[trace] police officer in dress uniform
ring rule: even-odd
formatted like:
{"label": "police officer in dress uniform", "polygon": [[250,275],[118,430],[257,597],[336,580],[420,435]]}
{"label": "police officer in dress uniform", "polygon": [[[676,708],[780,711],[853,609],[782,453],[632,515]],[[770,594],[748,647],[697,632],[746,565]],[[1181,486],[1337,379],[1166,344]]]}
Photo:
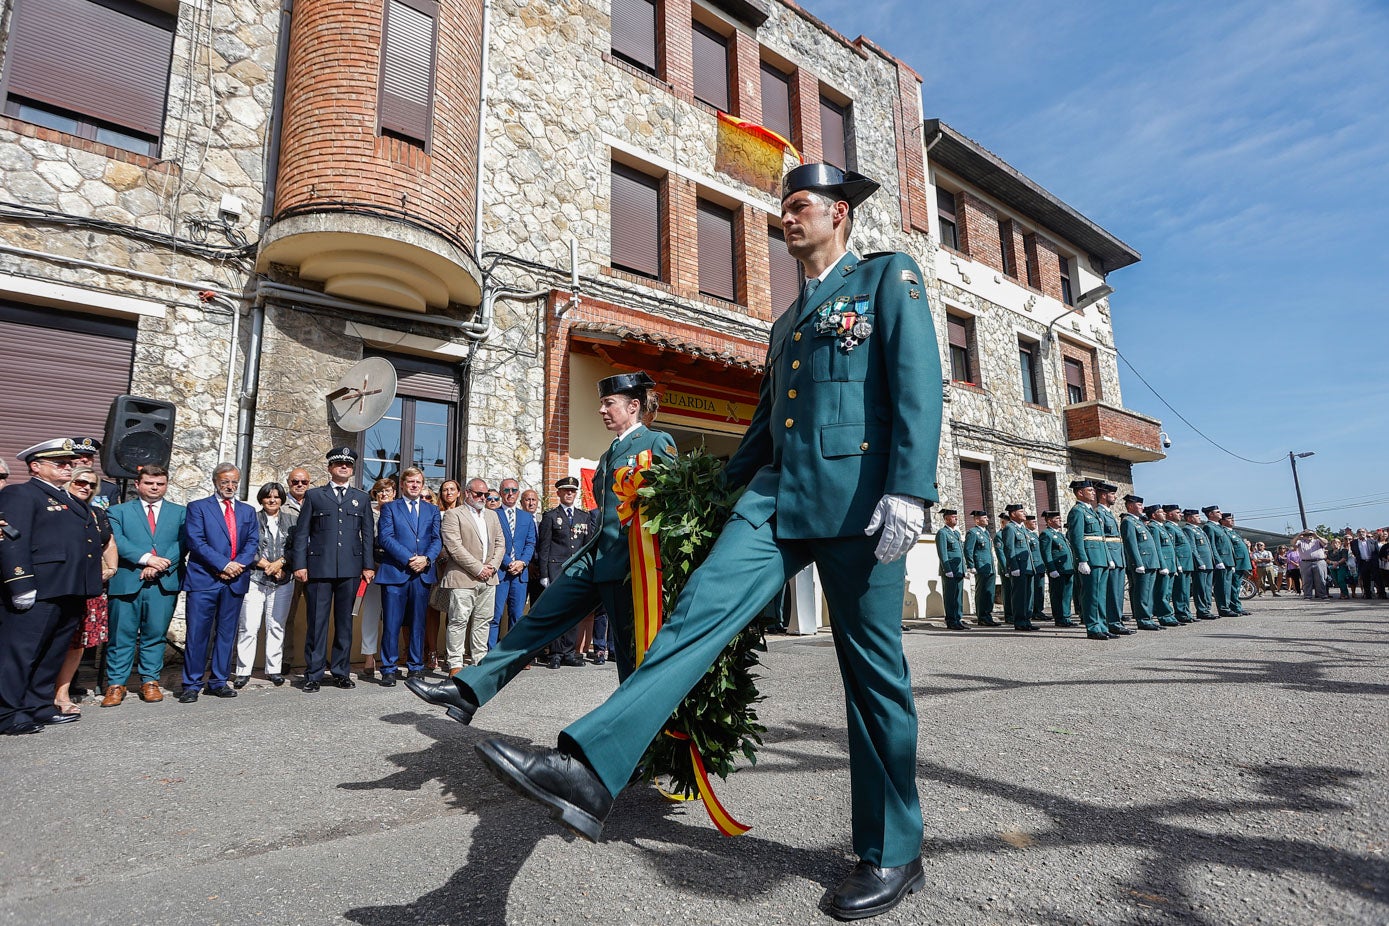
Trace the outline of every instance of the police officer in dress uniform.
{"label": "police officer in dress uniform", "polygon": [[999,622],[993,619],[997,576],[991,536],[988,529],[989,519],[988,513],[979,509],[970,512],[975,524],[966,534],[964,548],[967,568],[975,574],[975,598],[977,623],[982,626],[998,626]]}
{"label": "police officer in dress uniform", "polygon": [[1192,586],[1195,566],[1191,542],[1183,526],[1181,505],[1167,504],[1162,506],[1166,519],[1166,526],[1173,543],[1174,558],[1176,563],[1171,586],[1171,600],[1172,616],[1178,624],[1194,623],[1191,608]]}
{"label": "police officer in dress uniform", "polygon": [[[581,483],[575,476],[566,476],[556,481],[555,486],[559,504],[541,515],[535,557],[542,587],[546,588],[560,577],[564,566],[592,537],[594,524],[589,512],[575,504]],[[577,666],[584,664],[577,652],[577,626],[567,631],[550,645],[547,661],[551,669],[564,665]],[[595,616],[595,640],[607,641],[607,633],[602,631]],[[606,662],[606,651],[598,649],[593,661],[600,666]]]}
{"label": "police officer in dress uniform", "polygon": [[971,629],[963,621],[963,593],[966,564],[962,539],[956,527],[958,512],[954,509],[941,509],[940,513],[944,522],[943,526],[936,532],[936,543],[941,572],[946,624],[949,629],[960,630]]}
{"label": "police officer in dress uniform", "polygon": [[4,578],[5,594],[0,596],[0,734],[16,735],[39,732],[47,725],[75,722],[81,714],[61,714],[53,702],[57,677],[77,627],[85,615],[87,599],[101,594],[101,539],[88,505],[63,491],[77,461],[72,438],[56,438],[29,447],[16,456],[29,467],[30,480],[0,489],[0,519],[6,526],[0,546],[0,565]]}
{"label": "police officer in dress uniform", "polygon": [[327,485],[309,489],[304,496],[298,521],[292,534],[291,562],[296,580],[306,583],[307,615],[304,692],[318,692],[324,669],[330,615],[333,623],[331,662],[327,667],[340,689],[356,688],[350,673],[350,653],[353,630],[353,609],[359,585],[364,581],[370,583],[375,575],[375,521],[368,493],[350,485],[358,454],[349,447],[337,447],[325,455],[331,479]]}
{"label": "police officer in dress uniform", "polygon": [[1107,640],[1119,636],[1109,632],[1105,618],[1105,599],[1108,587],[1108,571],[1114,567],[1109,545],[1106,541],[1102,520],[1097,509],[1095,484],[1086,478],[1070,482],[1070,487],[1076,497],[1076,503],[1068,513],[1066,534],[1070,545],[1076,556],[1076,570],[1080,577],[1080,612],[1089,640]]}
{"label": "police officer in dress uniform", "polygon": [[1002,586],[1001,592],[1003,607],[1003,621],[1007,624],[1014,623],[1013,602],[1013,583],[1010,569],[1004,549],[1004,531],[1012,519],[1006,510],[998,514],[999,528],[995,531],[992,542],[995,559]]}
{"label": "police officer in dress uniform", "polygon": [[1053,621],[1057,627],[1075,627],[1071,617],[1075,563],[1075,555],[1061,527],[1061,516],[1059,511],[1049,510],[1041,513],[1047,526],[1039,538],[1042,561],[1049,581],[1049,595]]}
{"label": "police officer in dress uniform", "polygon": [[1200,526],[1208,540],[1213,560],[1213,596],[1218,617],[1231,616],[1236,613],[1230,603],[1235,562],[1235,555],[1229,534],[1220,524],[1221,513],[1219,506],[1209,506],[1201,510],[1207,519]]}
{"label": "police officer in dress uniform", "polygon": [[1126,560],[1118,522],[1110,509],[1116,500],[1117,486],[1104,482],[1096,482],[1097,504],[1096,509],[1103,523],[1105,539],[1113,565],[1107,573],[1107,585],[1104,601],[1105,617],[1107,631],[1112,634],[1124,635],[1133,633],[1123,622],[1123,612]]}
{"label": "police officer in dress uniform", "polygon": [[1138,628],[1144,630],[1162,630],[1161,626],[1153,619],[1153,600],[1154,580],[1160,568],[1158,551],[1156,541],[1141,516],[1144,498],[1130,494],[1123,499],[1127,510],[1121,515],[1120,533],[1123,541],[1128,574],[1130,606]]}
{"label": "police officer in dress uniform", "polygon": [[491,739],[477,748],[499,777],[559,815],[566,825],[596,840],[612,802],[673,710],[728,643],[796,573],[811,563],[832,580],[824,584],[847,702],[854,850],[861,860],[827,900],[828,913],[845,920],[884,913],[926,883],[920,861],[923,824],[916,780],[917,719],[901,637],[906,555],[925,528],[927,504],[934,503],[941,414],[940,365],[933,324],[916,262],[901,252],[857,257],[846,250],[853,208],[878,187],[872,180],[824,163],[795,167],[783,180],[782,219],[788,250],[801,264],[807,281],[800,297],[773,325],[757,411],[739,449],[724,470],[729,485],[746,488],[704,565],[692,576],[642,664],[603,705],[564,730],[560,750],[534,750]]}
{"label": "police officer in dress uniform", "polygon": [[1202,620],[1218,619],[1220,615],[1213,612],[1213,593],[1215,556],[1210,542],[1198,519],[1200,512],[1196,509],[1183,509],[1183,515],[1186,522],[1183,527],[1192,549],[1194,568],[1192,592],[1196,618]]}
{"label": "police officer in dress uniform", "polygon": [[1175,544],[1171,526],[1166,523],[1166,515],[1161,505],[1151,505],[1144,508],[1145,519],[1157,545],[1160,568],[1154,580],[1153,603],[1153,617],[1163,627],[1178,626],[1172,599],[1172,590],[1177,571]]}
{"label": "police officer in dress uniform", "polygon": [[1031,621],[1035,570],[1040,568],[1040,556],[1033,548],[1033,536],[1024,526],[1026,515],[1022,505],[1011,504],[1005,507],[1010,520],[1003,530],[1003,548],[1008,574],[1011,579],[1012,609],[1014,630],[1022,631],[1039,630]]}

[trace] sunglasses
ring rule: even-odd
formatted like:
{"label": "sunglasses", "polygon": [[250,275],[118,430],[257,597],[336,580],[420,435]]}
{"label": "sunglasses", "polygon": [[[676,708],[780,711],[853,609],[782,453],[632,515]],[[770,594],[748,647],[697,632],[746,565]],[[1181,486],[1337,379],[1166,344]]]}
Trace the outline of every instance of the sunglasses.
{"label": "sunglasses", "polygon": [[306,479],[302,480],[290,480],[290,485],[307,485],[311,484],[311,480]]}
{"label": "sunglasses", "polygon": [[91,481],[81,480],[72,480],[72,485],[94,489],[97,487],[97,483]]}
{"label": "sunglasses", "polygon": [[499,491],[504,494],[515,494],[519,492],[519,488],[504,488]]}
{"label": "sunglasses", "polygon": [[467,494],[471,497],[487,497],[487,491],[475,491],[469,490]]}
{"label": "sunglasses", "polygon": [[494,495],[487,495],[487,501],[500,501],[500,496]]}

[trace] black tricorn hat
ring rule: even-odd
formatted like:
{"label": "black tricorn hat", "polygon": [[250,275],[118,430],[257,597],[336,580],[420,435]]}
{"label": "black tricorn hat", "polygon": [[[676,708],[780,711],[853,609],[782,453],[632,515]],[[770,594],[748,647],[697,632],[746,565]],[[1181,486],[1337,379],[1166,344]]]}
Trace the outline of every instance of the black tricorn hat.
{"label": "black tricorn hat", "polygon": [[863,175],[851,170],[844,170],[829,163],[812,163],[795,167],[784,176],[782,187],[782,200],[801,190],[808,190],[823,193],[848,202],[851,208],[860,204],[880,188],[878,183]]}
{"label": "black tricorn hat", "polygon": [[988,513],[982,510],[974,510],[970,512],[970,517],[989,517]]}
{"label": "black tricorn hat", "polygon": [[939,510],[939,514],[943,516],[953,515],[957,515],[958,511],[955,509],[950,509],[944,508]]}
{"label": "black tricorn hat", "polygon": [[1046,510],[1041,513],[1041,516],[1045,519],[1049,519],[1062,516],[1060,512],[1055,510]]}
{"label": "black tricorn hat", "polygon": [[655,381],[644,371],[638,371],[619,374],[602,379],[598,383],[598,393],[600,398],[610,395],[633,392],[643,392],[656,386]]}
{"label": "black tricorn hat", "polygon": [[1020,511],[1024,509],[1024,506],[1020,504],[1010,504],[1006,506],[1006,511],[1009,515],[1014,512]]}
{"label": "black tricorn hat", "polygon": [[1095,484],[1092,480],[1086,479],[1079,479],[1071,482],[1069,488],[1074,491],[1078,491],[1088,488],[1094,488]]}

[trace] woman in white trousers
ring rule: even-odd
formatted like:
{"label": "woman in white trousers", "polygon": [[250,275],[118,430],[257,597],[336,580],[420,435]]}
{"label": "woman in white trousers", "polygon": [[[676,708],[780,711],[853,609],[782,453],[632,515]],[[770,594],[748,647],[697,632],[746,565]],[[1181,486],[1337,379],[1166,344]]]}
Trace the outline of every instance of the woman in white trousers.
{"label": "woman in white trousers", "polygon": [[287,566],[287,553],[297,515],[281,509],[288,493],[279,483],[271,482],[262,486],[256,496],[261,508],[258,514],[260,541],[256,559],[252,565],[251,581],[243,602],[237,645],[237,664],[233,686],[239,690],[249,681],[261,627],[265,628],[265,675],[276,687],[283,684],[282,664],[285,632],[294,591],[292,575]]}

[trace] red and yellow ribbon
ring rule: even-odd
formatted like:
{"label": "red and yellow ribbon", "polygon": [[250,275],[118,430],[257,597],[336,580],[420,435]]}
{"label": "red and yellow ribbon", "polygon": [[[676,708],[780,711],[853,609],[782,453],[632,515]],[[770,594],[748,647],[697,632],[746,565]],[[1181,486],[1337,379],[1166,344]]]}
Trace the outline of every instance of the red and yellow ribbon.
{"label": "red and yellow ribbon", "polygon": [[[640,666],[663,621],[663,590],[659,546],[656,537],[647,528],[638,490],[645,484],[645,472],[652,464],[652,451],[646,450],[637,455],[634,465],[621,467],[614,474],[614,493],[619,502],[617,510],[620,523],[628,528],[629,556],[631,569],[635,630],[635,663]],[[714,825],[725,836],[739,836],[751,829],[733,818],[718,800],[696,744],[684,733],[668,730],[665,735],[687,742],[699,794]]]}

